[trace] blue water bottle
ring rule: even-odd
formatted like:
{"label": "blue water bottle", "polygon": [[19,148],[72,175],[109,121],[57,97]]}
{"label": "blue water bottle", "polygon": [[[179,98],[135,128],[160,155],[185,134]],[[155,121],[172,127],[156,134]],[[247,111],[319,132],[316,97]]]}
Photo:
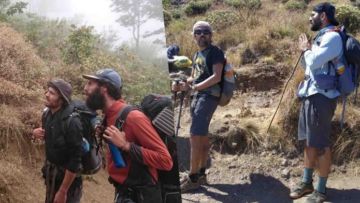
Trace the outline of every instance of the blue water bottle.
{"label": "blue water bottle", "polygon": [[114,163],[117,169],[118,168],[122,168],[126,166],[125,161],[122,156],[121,151],[112,143],[108,143],[109,147]]}

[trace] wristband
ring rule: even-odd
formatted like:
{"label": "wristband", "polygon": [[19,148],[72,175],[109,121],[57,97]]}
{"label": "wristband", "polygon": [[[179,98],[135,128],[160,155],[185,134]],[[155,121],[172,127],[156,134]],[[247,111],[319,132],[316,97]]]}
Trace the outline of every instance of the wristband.
{"label": "wristband", "polygon": [[193,91],[196,91],[196,85],[192,85],[191,88]]}

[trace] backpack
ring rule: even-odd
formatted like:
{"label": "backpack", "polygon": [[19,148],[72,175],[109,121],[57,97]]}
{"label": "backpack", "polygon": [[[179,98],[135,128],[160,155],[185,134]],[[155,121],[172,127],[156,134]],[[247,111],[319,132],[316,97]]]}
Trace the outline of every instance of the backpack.
{"label": "backpack", "polygon": [[336,88],[340,91],[342,98],[343,108],[342,110],[340,126],[343,128],[345,109],[346,103],[346,97],[350,94],[355,90],[355,95],[354,102],[356,103],[357,92],[359,84],[359,80],[360,58],[360,44],[358,40],[352,36],[347,34],[344,25],[339,29],[332,30],[338,32],[341,37],[343,45],[344,54],[346,61],[345,69],[341,75],[336,74],[337,79],[336,84]]}
{"label": "backpack", "polygon": [[[83,139],[82,144],[83,153],[81,163],[81,174],[86,175],[91,175],[97,173],[100,169],[102,165],[102,157],[98,150],[98,144],[95,135],[95,125],[99,124],[100,120],[97,116],[96,112],[92,111],[87,107],[83,101],[72,101],[69,108],[73,108],[73,112],[62,122],[62,128],[64,133],[67,126],[69,126],[71,121],[71,117],[79,116],[81,122],[82,128]],[[45,108],[43,116],[43,123],[49,111],[49,108]]]}
{"label": "backpack", "polygon": [[97,113],[89,109],[83,101],[73,101],[72,103],[74,106],[74,112],[69,116],[79,116],[82,124],[83,132],[83,144],[89,145],[88,150],[85,150],[82,159],[82,174],[87,175],[91,175],[97,173],[101,169],[102,163],[102,156],[100,152],[99,153],[99,148],[97,140],[95,134],[95,127],[101,123],[101,119],[97,117]]}
{"label": "backpack", "polygon": [[[232,66],[225,57],[224,65],[222,73],[221,80],[219,83],[221,89],[219,105],[222,106],[226,106],[230,101],[233,95],[233,93],[235,89],[235,77],[234,70]],[[209,73],[211,76],[213,73],[212,68],[209,68],[210,66],[208,63],[209,59],[210,57],[211,59],[211,54],[213,49],[218,48],[214,46],[212,46],[209,52],[206,57],[206,60]],[[193,60],[195,61],[196,57],[197,59],[198,51],[195,55]]]}
{"label": "backpack", "polygon": [[[158,174],[158,181],[160,185],[162,196],[163,203],[176,203],[181,202],[181,194],[179,178],[178,162],[177,157],[176,139],[174,131],[174,124],[173,105],[172,100],[168,97],[154,94],[150,94],[144,97],[139,107],[135,107],[130,105],[124,107],[116,121],[116,125],[117,127],[119,122],[122,126],[122,123],[126,122],[127,115],[133,110],[139,110],[143,112],[151,121],[153,126],[166,146],[172,158],[174,164],[170,171],[157,170]],[[148,170],[145,171],[151,176]],[[141,173],[136,175],[140,177]]]}
{"label": "backpack", "polygon": [[339,91],[343,94],[347,95],[351,93],[355,90],[357,91],[357,89],[359,85],[359,80],[360,58],[360,44],[358,40],[352,36],[347,34],[344,26],[343,26],[339,29],[334,31],[338,32],[342,39],[343,45],[344,54],[347,64],[345,68],[345,72],[341,75],[339,76],[338,87]]}

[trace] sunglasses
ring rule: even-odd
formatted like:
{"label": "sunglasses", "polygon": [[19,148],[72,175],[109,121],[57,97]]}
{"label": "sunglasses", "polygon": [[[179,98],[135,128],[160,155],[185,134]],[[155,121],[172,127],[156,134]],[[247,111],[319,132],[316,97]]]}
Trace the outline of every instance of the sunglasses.
{"label": "sunglasses", "polygon": [[210,30],[204,29],[206,30],[195,30],[194,33],[196,35],[201,35],[202,34],[207,35],[211,34]]}

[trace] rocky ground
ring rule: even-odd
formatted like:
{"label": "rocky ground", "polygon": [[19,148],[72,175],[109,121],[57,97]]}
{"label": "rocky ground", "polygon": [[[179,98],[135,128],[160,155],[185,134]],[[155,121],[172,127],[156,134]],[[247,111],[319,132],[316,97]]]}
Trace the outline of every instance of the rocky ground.
{"label": "rocky ground", "polygon": [[[213,148],[211,152],[208,172],[208,182],[209,184],[189,193],[183,194],[183,202],[245,202],[276,202],[303,202],[305,198],[299,200],[293,201],[288,197],[291,186],[301,178],[303,161],[302,157],[289,157],[289,155],[275,151],[265,151],[253,153],[238,153],[240,154],[221,153]],[[358,202],[360,199],[360,161],[356,161],[338,166],[332,165],[332,173],[328,182],[328,192],[329,202]],[[179,163],[182,177],[190,167],[188,161],[190,157],[189,150],[189,136],[179,137]],[[184,124],[182,130],[186,128],[189,120],[183,119]],[[184,117],[188,116],[185,113]]]}
{"label": "rocky ground", "polygon": [[[294,202],[298,203],[303,202],[305,198],[293,201],[288,197],[291,186],[301,179],[303,158],[295,153],[285,153],[274,150],[262,149],[244,153],[242,146],[234,146],[229,148],[229,144],[225,142],[215,142],[218,138],[232,133],[234,129],[242,129],[247,125],[251,124],[256,127],[255,132],[264,132],[279,100],[279,96],[281,92],[281,85],[287,76],[274,77],[279,69],[268,67],[264,73],[253,67],[240,71],[249,77],[243,77],[239,86],[239,90],[229,105],[225,107],[219,107],[215,113],[210,127],[211,139],[213,143],[210,157],[208,173],[208,185],[204,186],[197,190],[182,195],[184,202],[221,202],[234,203],[257,202],[271,203]],[[328,202],[334,202],[351,203],[360,201],[360,160],[337,166],[333,164],[331,176],[328,181]],[[188,130],[190,123],[189,107],[185,107],[182,115],[180,135],[178,140],[179,156],[179,166],[183,177],[189,168],[190,151]],[[264,85],[257,85],[262,81],[272,81]],[[243,145],[247,144],[240,141],[234,145]],[[236,152],[237,148],[241,152]]]}

